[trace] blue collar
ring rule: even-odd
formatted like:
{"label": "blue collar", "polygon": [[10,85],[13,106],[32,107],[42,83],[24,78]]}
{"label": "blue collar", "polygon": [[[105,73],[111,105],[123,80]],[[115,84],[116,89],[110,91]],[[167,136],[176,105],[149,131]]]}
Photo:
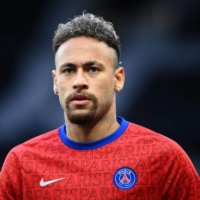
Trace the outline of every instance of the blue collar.
{"label": "blue collar", "polygon": [[67,146],[73,149],[80,150],[90,150],[94,149],[99,148],[108,144],[114,141],[120,137],[124,132],[127,128],[129,124],[125,119],[121,117],[117,117],[117,121],[118,121],[120,125],[118,129],[114,132],[108,136],[99,140],[92,142],[86,142],[84,143],[76,142],[68,138],[66,134],[66,126],[65,124],[58,129],[59,135],[62,142]]}

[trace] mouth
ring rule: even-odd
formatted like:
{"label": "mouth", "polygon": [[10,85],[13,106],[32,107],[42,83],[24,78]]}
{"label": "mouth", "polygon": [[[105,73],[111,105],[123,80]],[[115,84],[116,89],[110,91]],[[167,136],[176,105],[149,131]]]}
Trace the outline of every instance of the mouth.
{"label": "mouth", "polygon": [[78,93],[76,94],[72,97],[71,102],[75,105],[87,105],[85,104],[89,103],[90,99],[86,96],[88,95],[83,94],[79,93],[81,94]]}
{"label": "mouth", "polygon": [[78,100],[77,101],[85,100],[89,100],[89,97],[88,99],[87,95],[80,93],[78,93],[74,95],[71,100],[73,101],[76,100],[74,101]]}

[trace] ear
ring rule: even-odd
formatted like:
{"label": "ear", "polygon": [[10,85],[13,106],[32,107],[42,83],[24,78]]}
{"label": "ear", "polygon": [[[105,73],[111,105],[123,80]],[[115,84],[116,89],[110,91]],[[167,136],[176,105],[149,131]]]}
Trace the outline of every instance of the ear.
{"label": "ear", "polygon": [[53,82],[53,90],[56,95],[58,95],[59,94],[57,82],[56,70],[52,70]]}
{"label": "ear", "polygon": [[116,69],[114,75],[114,83],[115,81],[114,86],[116,88],[114,88],[116,92],[118,92],[122,90],[124,85],[125,79],[125,75],[124,68],[122,67],[120,67]]}

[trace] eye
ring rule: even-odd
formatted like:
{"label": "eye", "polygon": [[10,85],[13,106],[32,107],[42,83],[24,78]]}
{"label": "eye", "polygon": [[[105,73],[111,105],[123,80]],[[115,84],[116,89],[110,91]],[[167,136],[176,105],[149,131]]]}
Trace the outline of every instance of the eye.
{"label": "eye", "polygon": [[94,73],[99,71],[100,70],[96,67],[90,67],[88,71]]}
{"label": "eye", "polygon": [[68,74],[70,74],[74,72],[74,69],[72,68],[65,68],[63,71],[63,73]]}

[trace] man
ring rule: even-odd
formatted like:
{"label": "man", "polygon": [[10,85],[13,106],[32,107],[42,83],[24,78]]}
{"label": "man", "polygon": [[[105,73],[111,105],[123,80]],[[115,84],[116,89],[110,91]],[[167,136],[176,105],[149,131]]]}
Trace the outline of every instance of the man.
{"label": "man", "polygon": [[55,61],[56,69],[52,71],[55,94],[59,96],[60,104],[64,111],[65,124],[57,129],[41,135],[15,147],[8,154],[1,171],[1,178],[0,195],[1,199],[12,200],[24,199],[31,200],[71,200],[75,199],[80,200],[115,200],[119,199],[165,200],[193,200],[200,199],[200,184],[199,177],[190,159],[177,143],[166,137],[141,126],[128,122],[121,117],[116,117],[116,93],[123,89],[125,76],[124,69],[118,66],[120,55],[120,45],[119,38],[113,28],[112,24],[93,14],[84,14],[76,17],[67,23],[59,25],[53,40],[53,47],[55,54]]}

